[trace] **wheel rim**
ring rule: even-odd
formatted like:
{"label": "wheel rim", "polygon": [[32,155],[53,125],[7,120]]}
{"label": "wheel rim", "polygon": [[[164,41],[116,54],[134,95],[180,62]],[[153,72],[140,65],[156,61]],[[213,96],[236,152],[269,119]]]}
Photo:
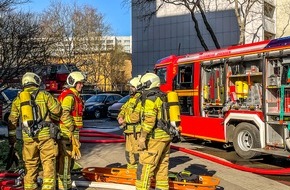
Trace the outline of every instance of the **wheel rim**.
{"label": "wheel rim", "polygon": [[239,146],[243,151],[247,151],[251,149],[253,145],[253,138],[250,132],[248,131],[241,131],[238,135],[238,142]]}
{"label": "wheel rim", "polygon": [[100,111],[98,110],[96,110],[94,115],[95,115],[96,118],[100,118]]}

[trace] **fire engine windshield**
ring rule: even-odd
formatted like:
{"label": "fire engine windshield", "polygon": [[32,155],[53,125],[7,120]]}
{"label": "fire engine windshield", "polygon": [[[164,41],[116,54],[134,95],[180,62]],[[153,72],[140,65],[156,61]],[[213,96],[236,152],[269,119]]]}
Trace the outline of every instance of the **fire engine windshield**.
{"label": "fire engine windshield", "polygon": [[155,74],[159,76],[161,84],[162,84],[166,83],[166,79],[167,69],[165,68],[159,68],[154,71],[157,73]]}

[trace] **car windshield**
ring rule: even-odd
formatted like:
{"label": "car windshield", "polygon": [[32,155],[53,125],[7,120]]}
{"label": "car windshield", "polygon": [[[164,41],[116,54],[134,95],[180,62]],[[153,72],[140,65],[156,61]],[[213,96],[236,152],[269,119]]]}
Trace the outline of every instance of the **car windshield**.
{"label": "car windshield", "polygon": [[95,95],[91,97],[85,102],[95,102],[99,103],[103,102],[106,98],[106,95]]}
{"label": "car windshield", "polygon": [[125,103],[129,100],[130,96],[131,95],[128,95],[124,97],[119,100],[118,103]]}

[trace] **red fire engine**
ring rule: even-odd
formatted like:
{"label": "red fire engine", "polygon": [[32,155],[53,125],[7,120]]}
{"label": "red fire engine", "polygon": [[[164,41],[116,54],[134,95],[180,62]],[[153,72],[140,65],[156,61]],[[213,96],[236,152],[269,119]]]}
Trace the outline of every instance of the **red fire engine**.
{"label": "red fire engine", "polygon": [[156,74],[161,78],[161,90],[166,92],[173,90],[178,93],[181,112],[181,134],[184,136],[225,143],[225,147],[234,145],[233,146],[238,155],[244,158],[252,158],[262,154],[273,154],[283,156],[290,157],[289,147],[290,148],[289,132],[290,128],[290,37],[286,37],[277,39],[230,47],[221,49],[179,56],[172,55],[158,61],[155,66]]}
{"label": "red fire engine", "polygon": [[44,66],[42,71],[44,74],[42,75],[45,86],[47,91],[54,93],[59,93],[62,91],[63,87],[66,82],[67,77],[71,71],[79,71],[79,69],[74,65],[76,64],[51,64],[49,65]]}

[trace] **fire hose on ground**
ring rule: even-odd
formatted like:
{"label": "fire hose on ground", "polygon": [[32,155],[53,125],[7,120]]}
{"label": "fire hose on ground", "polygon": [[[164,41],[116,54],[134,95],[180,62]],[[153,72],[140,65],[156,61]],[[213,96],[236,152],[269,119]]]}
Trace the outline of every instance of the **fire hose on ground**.
{"label": "fire hose on ground", "polygon": [[[224,159],[211,155],[197,151],[181,147],[175,145],[171,145],[172,149],[186,153],[195,156],[214,162],[228,167],[247,172],[249,172],[261,175],[290,175],[290,168],[272,169],[271,169],[252,168],[235,164],[234,164]],[[104,137],[108,139],[81,139],[80,142],[83,143],[121,143],[125,142],[124,136],[122,135],[111,134],[109,133],[92,130],[81,130],[80,132],[80,136],[83,137]],[[15,178],[19,177],[19,173],[13,173],[3,172],[5,173],[0,173],[0,188],[4,190],[18,190],[22,189],[22,188],[14,186],[15,180],[10,178]],[[1,180],[1,179],[9,178],[6,180]],[[92,187],[95,184],[91,184]],[[81,182],[77,182],[75,183],[79,183]]]}
{"label": "fire hose on ground", "polygon": [[[211,155],[197,151],[180,147],[175,145],[171,145],[171,148],[185,153],[205,159],[225,166],[239,170],[253,173],[261,175],[290,175],[290,168],[272,169],[268,169],[254,168],[238,165],[221,158]],[[116,143],[125,142],[124,136],[120,135],[110,134],[108,133],[91,130],[83,130],[81,131],[80,132],[80,136],[87,137],[101,137],[116,138],[114,139],[94,140],[82,140],[81,138],[81,142],[86,143]]]}

